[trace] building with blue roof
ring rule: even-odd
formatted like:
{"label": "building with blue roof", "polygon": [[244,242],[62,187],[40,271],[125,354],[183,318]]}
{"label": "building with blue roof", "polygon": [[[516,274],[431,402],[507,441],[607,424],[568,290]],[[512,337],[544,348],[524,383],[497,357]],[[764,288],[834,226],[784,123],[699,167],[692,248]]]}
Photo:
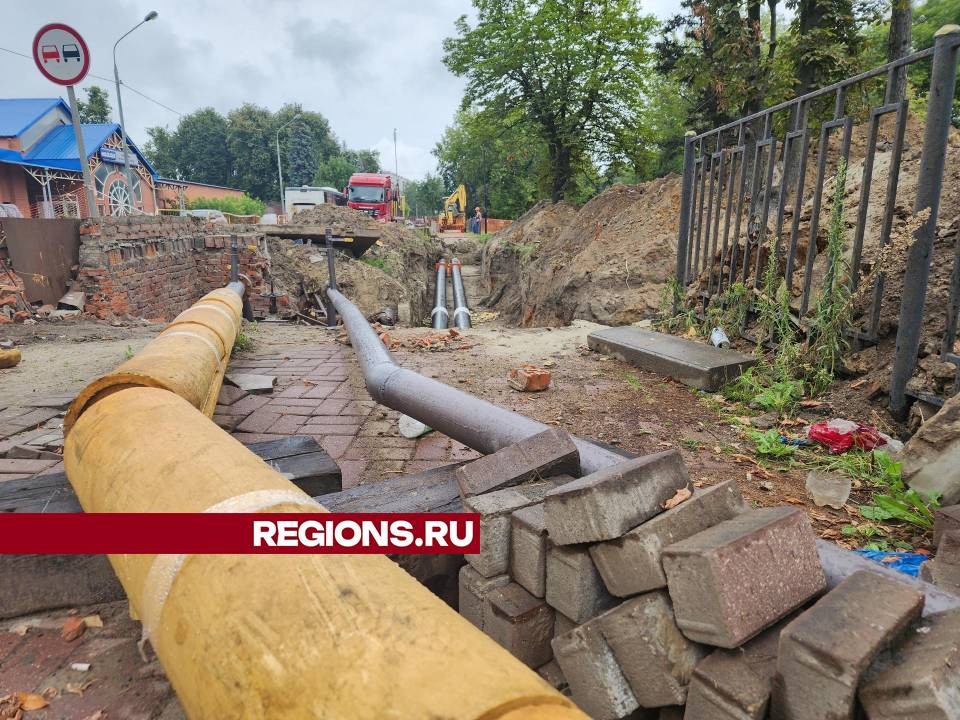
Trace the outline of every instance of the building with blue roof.
{"label": "building with blue roof", "polygon": [[120,126],[113,123],[80,125],[87,157],[81,159],[74,134],[69,107],[61,98],[24,98],[20,99],[0,99],[0,203],[16,205],[23,217],[87,216],[87,200],[83,190],[81,161],[89,165],[94,180],[96,201],[100,215],[120,215],[138,212],[153,214],[158,207],[157,190],[182,191],[186,184],[177,181],[162,179],[136,145],[127,137],[133,181],[131,185],[124,172]]}

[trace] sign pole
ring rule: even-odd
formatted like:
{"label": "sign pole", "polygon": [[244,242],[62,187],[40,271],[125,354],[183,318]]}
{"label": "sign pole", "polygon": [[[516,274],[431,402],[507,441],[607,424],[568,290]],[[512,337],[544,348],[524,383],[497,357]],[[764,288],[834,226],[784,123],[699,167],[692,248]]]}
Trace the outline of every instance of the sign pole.
{"label": "sign pole", "polygon": [[79,118],[77,102],[73,85],[68,85],[67,90],[72,121],[82,173],[83,183],[85,190],[89,217],[96,219],[99,215],[97,207],[93,182],[88,159],[85,149]]}

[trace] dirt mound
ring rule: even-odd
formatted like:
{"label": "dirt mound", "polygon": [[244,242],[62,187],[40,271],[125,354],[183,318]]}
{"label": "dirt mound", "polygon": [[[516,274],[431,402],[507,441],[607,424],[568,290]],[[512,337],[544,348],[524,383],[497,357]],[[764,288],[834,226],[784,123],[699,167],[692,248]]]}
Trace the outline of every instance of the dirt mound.
{"label": "dirt mound", "polygon": [[[378,222],[353,209],[332,205],[322,205],[296,214],[297,224],[330,227],[334,234],[343,235],[362,232],[378,232],[381,238],[359,261],[342,252],[336,252],[337,280],[345,294],[365,313],[371,314],[391,305],[398,305],[402,322],[421,326],[430,313],[432,296],[429,290],[435,264],[443,253],[439,242],[400,224]],[[319,293],[328,280],[326,261],[322,247],[314,245],[295,245],[289,240],[270,239],[271,271],[279,287],[288,292],[294,304],[311,302],[313,293]]]}
{"label": "dirt mound", "polygon": [[493,290],[488,303],[502,312],[507,319],[525,326],[567,324],[575,318],[619,326],[655,314],[663,285],[673,271],[681,177],[672,175],[638,185],[615,185],[594,198],[578,210],[569,205],[540,203],[510,227],[493,236],[483,254],[484,281]]}
{"label": "dirt mound", "polygon": [[335,235],[345,235],[350,233],[382,229],[385,223],[379,223],[368,215],[352,208],[330,204],[321,204],[309,209],[298,212],[291,217],[290,224],[295,225],[308,225],[331,229]]}

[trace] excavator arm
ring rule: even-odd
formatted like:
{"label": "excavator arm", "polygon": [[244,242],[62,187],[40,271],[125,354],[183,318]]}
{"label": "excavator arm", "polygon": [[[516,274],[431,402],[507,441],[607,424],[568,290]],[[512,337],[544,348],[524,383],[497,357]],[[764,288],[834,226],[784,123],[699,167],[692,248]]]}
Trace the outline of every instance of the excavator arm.
{"label": "excavator arm", "polygon": [[464,231],[466,221],[467,195],[465,186],[461,183],[449,197],[444,200],[443,211],[438,218],[440,230],[455,230]]}

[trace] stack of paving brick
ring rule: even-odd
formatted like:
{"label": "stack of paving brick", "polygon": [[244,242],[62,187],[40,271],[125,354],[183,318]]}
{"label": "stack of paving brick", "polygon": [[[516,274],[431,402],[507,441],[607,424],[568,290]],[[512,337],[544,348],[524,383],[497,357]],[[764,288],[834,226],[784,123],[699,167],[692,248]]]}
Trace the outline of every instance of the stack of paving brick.
{"label": "stack of paving brick", "polygon": [[460,572],[460,613],[565,693],[593,718],[777,719],[872,718],[960,718],[960,610],[922,618],[923,595],[909,585],[875,572],[857,572],[824,596],[826,581],[807,516],[796,507],[749,508],[732,480],[703,490],[691,488],[685,467],[675,451],[640,457],[580,478],[577,448],[563,431],[549,430],[456,470],[465,509],[480,513],[481,549]]}

